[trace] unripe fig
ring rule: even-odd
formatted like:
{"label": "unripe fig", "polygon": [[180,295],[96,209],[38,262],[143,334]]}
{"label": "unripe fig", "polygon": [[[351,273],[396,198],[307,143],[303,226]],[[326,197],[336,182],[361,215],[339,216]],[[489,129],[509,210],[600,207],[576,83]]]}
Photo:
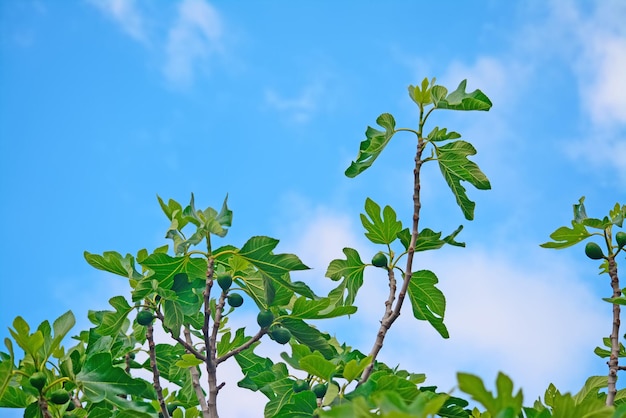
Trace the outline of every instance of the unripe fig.
{"label": "unripe fig", "polygon": [[376,267],[384,268],[387,267],[388,263],[387,257],[381,252],[377,252],[372,259],[372,264]]}
{"label": "unripe fig", "polygon": [[327,385],[325,384],[320,383],[313,386],[312,390],[315,394],[317,398],[321,398],[320,399],[324,397],[327,391]]}
{"label": "unripe fig", "polygon": [[618,231],[615,236],[617,244],[620,249],[626,246],[626,232],[622,231]]}
{"label": "unripe fig", "polygon": [[297,379],[293,384],[293,390],[296,394],[297,393],[310,389],[309,385],[307,381],[302,379]]}
{"label": "unripe fig", "polygon": [[47,377],[46,379],[46,374],[43,372],[35,372],[29,379],[30,384],[39,391],[41,392],[46,383]]}
{"label": "unripe fig", "polygon": [[264,310],[266,311],[260,311],[258,315],[257,316],[257,322],[261,328],[266,328],[270,326],[273,322],[274,320],[274,316],[272,312],[268,310]]}
{"label": "unripe fig", "polygon": [[234,293],[229,295],[227,299],[228,303],[231,307],[238,307],[242,305],[243,303],[243,298],[240,294],[236,293]]}
{"label": "unripe fig", "polygon": [[594,242],[588,242],[585,247],[585,253],[590,259],[597,260],[604,258],[604,256],[602,250],[598,244]]}
{"label": "unripe fig", "polygon": [[137,315],[137,323],[143,326],[147,326],[151,324],[153,322],[154,318],[153,314],[149,311],[145,310],[141,310]]}
{"label": "unripe fig", "polygon": [[226,273],[219,273],[217,277],[217,282],[221,289],[225,292],[227,292],[230,288],[232,284],[232,277],[230,274]]}
{"label": "unripe fig", "polygon": [[280,344],[284,344],[288,343],[291,338],[291,334],[289,330],[285,328],[279,327],[272,330],[271,330],[269,334],[271,338]]}
{"label": "unripe fig", "polygon": [[62,405],[68,402],[69,400],[69,394],[66,390],[62,389],[58,389],[49,394],[49,398],[50,402],[51,402],[58,405]]}

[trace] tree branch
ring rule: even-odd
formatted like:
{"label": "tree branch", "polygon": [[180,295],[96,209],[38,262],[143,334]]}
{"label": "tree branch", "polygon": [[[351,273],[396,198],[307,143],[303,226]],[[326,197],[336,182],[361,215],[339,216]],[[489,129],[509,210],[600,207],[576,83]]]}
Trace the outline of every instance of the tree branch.
{"label": "tree branch", "polygon": [[[613,304],[613,315],[612,332],[610,336],[611,344],[611,352],[609,360],[607,363],[609,368],[608,379],[608,389],[606,405],[613,406],[617,392],[616,384],[617,380],[617,373],[620,368],[619,365],[619,339],[620,317],[620,305],[616,304]],[[608,262],[608,272],[611,279],[611,286],[613,290],[613,298],[621,297],[621,293],[617,271],[617,264],[615,261],[615,257],[612,253],[607,256]]]}
{"label": "tree branch", "polygon": [[[205,418],[210,417],[207,403],[204,394],[203,390],[200,383],[200,373],[196,367],[190,367],[189,369],[191,376],[192,382],[192,386],[199,402],[202,412],[202,416]],[[188,327],[184,327],[183,333],[184,333],[186,342],[188,346],[192,346],[193,344],[190,331]]]}
{"label": "tree branch", "polygon": [[224,355],[216,359],[217,364],[219,364],[231,357],[243,351],[248,348],[252,345],[257,341],[258,341],[267,333],[267,329],[261,329],[257,334],[243,344],[237,348],[232,350]]}
{"label": "tree branch", "polygon": [[164,418],[168,418],[170,417],[163,397],[162,388],[160,384],[159,371],[157,366],[155,346],[153,332],[153,327],[151,324],[147,326],[146,336],[148,343],[148,349],[149,353],[150,365],[152,371],[153,379],[153,385],[157,394],[157,398]]}

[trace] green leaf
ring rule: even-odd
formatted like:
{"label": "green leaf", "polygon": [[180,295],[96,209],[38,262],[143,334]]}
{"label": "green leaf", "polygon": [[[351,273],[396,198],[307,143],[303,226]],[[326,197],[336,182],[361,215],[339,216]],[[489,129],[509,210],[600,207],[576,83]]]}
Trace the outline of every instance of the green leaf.
{"label": "green leaf", "polygon": [[517,417],[522,408],[523,395],[521,389],[513,396],[513,384],[510,378],[502,373],[498,373],[496,381],[497,397],[494,397],[493,393],[486,389],[481,379],[477,376],[465,373],[457,373],[457,377],[459,384],[459,389],[468,394],[476,401],[484,406],[493,417]]}
{"label": "green leaf", "polygon": [[453,131],[447,132],[447,128],[440,129],[436,127],[427,135],[426,140],[428,141],[435,142],[439,142],[448,140],[453,139],[457,139],[462,136],[458,133]]}
{"label": "green leaf", "polygon": [[568,228],[564,226],[559,228],[549,235],[553,242],[547,242],[540,245],[541,247],[546,248],[560,249],[569,247],[584,240],[592,235],[587,230],[585,226],[581,223],[572,222],[572,228]]}
{"label": "green leaf", "polygon": [[195,367],[203,363],[203,361],[195,357],[195,355],[191,354],[184,354],[180,357],[182,358],[176,362],[175,365],[182,368],[186,368]]}
{"label": "green leaf", "polygon": [[139,279],[142,277],[140,273],[135,270],[134,261],[134,257],[128,253],[124,258],[118,252],[112,251],[105,251],[102,256],[84,251],[84,257],[89,264],[97,269],[109,272],[131,279]]}
{"label": "green leaf", "polygon": [[397,235],[402,230],[402,226],[401,222],[396,220],[396,212],[389,206],[384,206],[382,219],[381,214],[380,206],[371,199],[367,197],[365,204],[365,210],[370,219],[364,214],[360,215],[361,221],[366,231],[365,236],[372,242],[376,244],[390,244],[397,239]]}
{"label": "green leaf", "polygon": [[[476,90],[470,93],[466,93],[465,91],[467,80],[463,80],[459,85],[456,90],[449,94],[444,99],[441,93],[445,94],[447,91],[444,92],[443,87],[439,86],[434,86],[432,89],[432,97],[435,108],[457,110],[470,111],[474,110],[487,111],[491,108],[492,103],[486,95],[481,90]],[[436,89],[437,87],[441,87],[441,89]]]}
{"label": "green leaf", "polygon": [[145,381],[139,378],[135,379],[128,375],[121,367],[115,367],[112,363],[111,353],[107,352],[100,352],[92,355],[87,358],[80,373],[77,374],[76,379],[77,383],[84,393],[85,400],[95,403],[104,401],[109,404],[118,406],[131,407],[128,409],[137,409],[147,413],[147,408],[140,405],[121,398],[117,395],[133,395],[141,398],[152,399],[156,399],[156,394],[153,387]]}
{"label": "green leaf", "polygon": [[305,391],[294,394],[288,403],[285,403],[275,415],[272,415],[273,418],[309,418],[313,416],[317,408],[317,401],[316,397],[312,391]]}
{"label": "green leaf", "polygon": [[317,350],[326,358],[332,358],[337,352],[335,348],[329,343],[330,337],[329,335],[321,332],[316,328],[299,319],[289,318],[281,318],[281,324],[290,331],[293,337],[299,342],[309,347],[312,351]]}
{"label": "green leaf", "polygon": [[20,316],[19,316],[14,319],[13,324],[14,329],[9,329],[10,332],[13,338],[20,348],[35,359],[44,361],[48,359],[39,359],[37,353],[44,343],[44,337],[42,332],[38,330],[31,334],[30,333],[30,328],[26,321]]}
{"label": "green leaf", "polygon": [[[431,88],[429,88],[429,81],[427,77],[422,80],[421,86],[416,86],[410,85],[408,88],[409,95],[414,102],[420,106],[425,106],[432,103],[431,94]],[[435,83],[436,79],[434,77],[430,82],[431,87]]]}
{"label": "green leaf", "polygon": [[302,296],[297,298],[293,306],[292,312],[288,316],[292,318],[307,319],[322,319],[335,317],[354,313],[358,309],[354,306],[344,306],[334,307],[330,306],[331,300],[327,297],[316,300],[311,300]]}
{"label": "green leaf", "polygon": [[[460,247],[465,247],[465,243],[455,241],[456,236],[460,233],[463,228],[461,224],[454,232],[440,240],[442,232],[435,232],[428,228],[425,228],[419,232],[415,247],[415,252],[438,249],[447,244]],[[407,250],[410,243],[410,233],[408,229],[406,229],[399,234],[401,241]]]}
{"label": "green leaf", "polygon": [[342,250],[346,256],[346,260],[336,259],[332,261],[329,265],[325,276],[332,280],[337,281],[344,279],[334,291],[342,300],[346,290],[348,291],[342,304],[347,306],[353,304],[357,293],[363,283],[363,273],[365,268],[365,264],[361,260],[357,251],[347,247]]}
{"label": "green leaf", "polygon": [[299,364],[300,368],[308,373],[312,375],[323,379],[327,381],[330,381],[336,369],[336,367],[331,361],[327,360],[319,353],[308,355],[300,359]]}
{"label": "green leaf", "polygon": [[184,322],[184,317],[181,306],[177,301],[165,300],[163,304],[164,310],[164,314],[163,325],[172,332],[174,337],[180,337],[180,329]]}
{"label": "green leaf", "polygon": [[365,369],[372,361],[372,356],[368,356],[360,360],[353,359],[346,363],[344,367],[343,373],[343,377],[349,382],[356,380],[362,373]]}
{"label": "green leaf", "polygon": [[142,286],[147,282],[157,280],[159,287],[167,290],[171,289],[174,283],[174,277],[180,273],[184,273],[191,278],[200,278],[205,277],[207,269],[207,263],[206,259],[200,258],[193,258],[188,255],[180,257],[172,257],[167,254],[161,253],[153,253],[142,261],[141,265],[148,269],[152,270],[153,274],[141,280],[133,293],[133,301],[137,301],[143,299],[146,295],[150,293],[151,286]]}
{"label": "green leaf", "polygon": [[622,305],[626,305],[626,296],[622,295],[621,296],[612,298],[603,298],[601,299],[612,304]]}
{"label": "green leaf", "polygon": [[123,296],[115,296],[108,301],[115,309],[115,311],[104,311],[102,318],[102,321],[96,330],[101,335],[109,335],[114,336],[118,334],[122,328],[129,312],[134,309],[132,308]]}
{"label": "green leaf", "polygon": [[445,310],[445,298],[442,292],[435,286],[438,280],[435,274],[428,270],[420,270],[412,274],[408,289],[408,295],[411,302],[415,318],[419,320],[426,320],[440,333],[443,338],[449,338],[449,333],[443,321]]}
{"label": "green leaf", "polygon": [[435,148],[440,169],[447,183],[455,196],[457,203],[461,209],[466,219],[472,220],[474,216],[474,211],[475,203],[468,199],[465,188],[461,185],[461,181],[467,181],[479,190],[487,190],[491,188],[490,182],[485,175],[474,162],[470,161],[467,157],[468,156],[477,154],[475,149],[470,143],[459,140]]}
{"label": "green leaf", "polygon": [[376,123],[385,129],[384,132],[368,126],[365,134],[367,138],[360,143],[360,149],[356,159],[345,172],[346,177],[353,178],[371,166],[395,133],[395,121],[392,115],[388,113],[384,113],[377,118]]}
{"label": "green leaf", "polygon": [[61,345],[62,340],[64,339],[67,334],[76,323],[75,318],[72,311],[67,311],[55,320],[53,324],[54,334],[54,338],[52,339],[52,343],[47,353],[54,353]]}
{"label": "green leaf", "polygon": [[174,281],[171,290],[176,293],[176,298],[175,300],[179,306],[181,311],[185,315],[192,315],[199,311],[202,304],[202,299],[200,295],[194,292],[194,289],[202,289],[205,284],[205,280],[199,279],[194,279],[192,283],[189,280],[189,276],[185,273],[179,273],[174,276]]}
{"label": "green leaf", "polygon": [[6,338],[4,341],[9,353],[8,355],[0,352],[0,407],[5,392],[11,380],[12,376],[12,372],[14,368],[14,355],[12,343],[10,339]]}
{"label": "green leaf", "polygon": [[261,272],[266,275],[274,281],[292,290],[297,293],[312,299],[318,299],[318,297],[305,283],[298,281],[293,283],[289,279],[289,272],[293,271],[310,269],[295,255],[291,254],[273,254],[272,250],[278,245],[279,241],[275,239],[263,236],[256,236],[249,239],[240,250],[238,255],[246,260],[257,268]]}

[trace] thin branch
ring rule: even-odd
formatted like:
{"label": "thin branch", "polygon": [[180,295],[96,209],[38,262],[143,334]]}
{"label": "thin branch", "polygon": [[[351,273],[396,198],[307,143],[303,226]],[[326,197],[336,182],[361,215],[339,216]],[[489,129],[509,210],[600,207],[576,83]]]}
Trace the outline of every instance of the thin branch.
{"label": "thin branch", "polygon": [[390,290],[390,295],[385,304],[386,308],[377,335],[375,342],[369,355],[372,357],[372,361],[363,372],[359,384],[360,385],[366,381],[372,373],[376,358],[382,348],[386,334],[394,322],[399,317],[412,275],[412,270],[413,258],[418,235],[419,217],[421,208],[420,191],[421,187],[420,182],[420,173],[423,162],[421,157],[424,147],[424,141],[422,137],[422,130],[425,119],[423,113],[423,107],[420,105],[420,118],[419,129],[417,133],[418,139],[417,148],[415,157],[413,205],[414,204],[412,232],[411,239],[407,253],[407,263],[402,285],[395,301],[395,307],[393,305],[396,289],[395,279],[392,271],[389,272]]}
{"label": "thin branch", "polygon": [[[210,416],[203,390],[200,383],[200,374],[197,368],[195,366],[189,368],[191,376],[192,382],[192,386],[199,402],[202,412],[202,416],[205,418],[211,417]],[[193,344],[190,331],[188,327],[184,327],[183,331],[187,345],[192,346]]]}
{"label": "thin branch", "polygon": [[[203,294],[204,300],[204,322],[202,328],[202,332],[207,353],[205,361],[207,373],[207,379],[209,387],[209,395],[207,403],[210,418],[218,418],[217,405],[217,393],[219,389],[217,385],[216,366],[216,350],[215,339],[213,339],[209,329],[210,327],[211,314],[210,299],[211,289],[213,285],[214,267],[214,257],[209,257],[208,262],[206,284]],[[218,306],[216,309],[216,324],[218,320],[217,316],[222,314]],[[223,294],[220,300],[223,308]]]}
{"label": "thin branch", "polygon": [[[174,335],[172,331],[163,325],[163,329],[170,334],[171,338],[181,344],[189,353],[194,355],[198,359],[205,363],[207,357],[197,350],[192,345],[181,338]],[[155,313],[156,317],[163,323],[164,317],[161,312],[157,310]]]}
{"label": "thin branch", "polygon": [[[620,305],[617,304],[613,304],[613,315],[612,332],[610,337],[611,343],[611,352],[608,364],[609,369],[608,378],[608,389],[606,405],[613,406],[617,392],[616,384],[617,380],[617,373],[620,368],[619,365],[619,353],[620,349],[619,342],[620,314]],[[621,297],[621,293],[617,271],[617,264],[615,261],[615,257],[613,254],[609,254],[608,258],[608,272],[611,279],[611,284],[613,291],[613,298]]]}
{"label": "thin branch", "polygon": [[147,326],[146,336],[148,343],[148,349],[149,353],[150,365],[152,371],[153,379],[153,385],[157,394],[157,398],[164,418],[168,418],[170,417],[163,397],[162,388],[160,384],[160,374],[157,366],[156,357],[156,353],[153,332],[153,327],[151,324]]}
{"label": "thin branch", "polygon": [[218,358],[217,357],[216,363],[219,364],[231,357],[238,354],[248,348],[256,342],[260,340],[267,332],[267,329],[261,329],[257,334],[240,346],[234,349],[229,352]]}

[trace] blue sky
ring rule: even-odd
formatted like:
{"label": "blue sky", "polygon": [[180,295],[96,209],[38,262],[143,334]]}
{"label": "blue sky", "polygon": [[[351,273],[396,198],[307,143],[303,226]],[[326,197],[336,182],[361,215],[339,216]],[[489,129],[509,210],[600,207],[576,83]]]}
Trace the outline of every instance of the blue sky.
{"label": "blue sky", "polygon": [[[227,193],[235,221],[225,242],[241,246],[252,235],[268,235],[281,240],[278,251],[295,253],[314,270],[296,276],[321,292],[332,287],[323,272],[345,245],[357,248],[367,260],[378,250],[364,239],[358,216],[367,197],[394,207],[406,225],[410,222],[413,138],[398,134],[372,168],[353,180],[342,174],[356,154],[366,128],[383,112],[393,113],[399,126],[414,128],[417,114],[405,88],[432,76],[451,89],[467,77],[469,91],[480,87],[495,103],[489,113],[435,113],[429,123],[455,130],[479,149],[474,159],[491,180],[492,191],[468,190],[477,207],[474,222],[465,221],[434,164],[425,168],[423,226],[447,232],[465,224],[460,237],[468,246],[427,253],[418,259],[419,267],[434,270],[448,299],[446,321],[452,338],[443,341],[428,325],[415,322],[407,309],[390,334],[380,359],[428,375],[428,383],[451,390],[457,370],[476,372],[491,383],[499,369],[509,374],[524,390],[529,404],[552,382],[565,391],[577,391],[589,375],[606,373],[606,364],[591,352],[610,331],[610,306],[599,299],[610,295],[608,280],[583,253],[582,247],[559,252],[538,248],[554,229],[571,221],[573,204],[584,194],[589,215],[603,217],[616,202],[626,203],[626,5],[620,1],[581,1],[373,2],[246,2],[95,0],[56,2],[4,0],[0,5],[0,180],[4,237],[0,254],[3,290],[0,294],[0,337],[5,337],[14,316],[21,315],[34,326],[71,308],[84,328],[87,309],[107,309],[109,297],[127,293],[126,282],[88,267],[82,253],[115,250],[125,253],[162,245],[168,224],[157,203],[156,195],[186,202],[193,191],[200,206],[219,207]],[[349,320],[318,324],[357,348],[369,352],[374,333],[356,333],[382,316],[384,283],[372,273],[357,300],[361,310]],[[235,388],[236,372],[231,369],[228,396],[262,404],[262,397]],[[223,412],[235,417],[242,403],[223,402]]]}

